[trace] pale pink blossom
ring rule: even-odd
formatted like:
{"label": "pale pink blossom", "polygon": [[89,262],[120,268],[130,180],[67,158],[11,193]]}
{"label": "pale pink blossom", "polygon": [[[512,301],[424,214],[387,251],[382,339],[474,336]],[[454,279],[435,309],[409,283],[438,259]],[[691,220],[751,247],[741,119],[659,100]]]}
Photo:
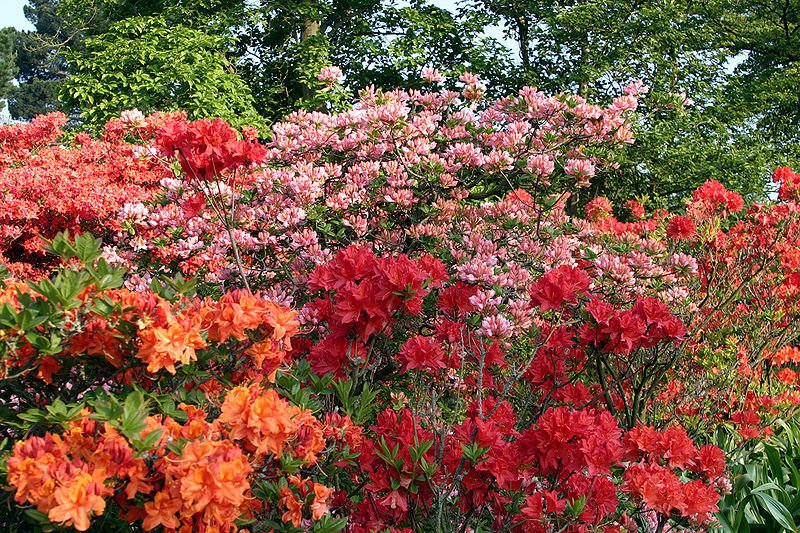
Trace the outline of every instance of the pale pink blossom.
{"label": "pale pink blossom", "polygon": [[320,71],[317,77],[318,80],[327,84],[331,85],[344,76],[341,70],[338,66],[324,66]]}
{"label": "pale pink blossom", "polygon": [[430,83],[440,83],[444,81],[444,77],[437,69],[430,67],[423,67],[421,74],[422,79]]}

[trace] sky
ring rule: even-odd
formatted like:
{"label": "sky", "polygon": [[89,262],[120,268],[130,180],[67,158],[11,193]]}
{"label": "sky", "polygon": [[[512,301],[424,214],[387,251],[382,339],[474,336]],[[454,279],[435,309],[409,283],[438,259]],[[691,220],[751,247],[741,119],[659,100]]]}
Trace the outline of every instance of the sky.
{"label": "sky", "polygon": [[24,17],[23,7],[27,4],[27,0],[0,0],[0,27],[12,26],[18,29],[32,31],[35,27]]}

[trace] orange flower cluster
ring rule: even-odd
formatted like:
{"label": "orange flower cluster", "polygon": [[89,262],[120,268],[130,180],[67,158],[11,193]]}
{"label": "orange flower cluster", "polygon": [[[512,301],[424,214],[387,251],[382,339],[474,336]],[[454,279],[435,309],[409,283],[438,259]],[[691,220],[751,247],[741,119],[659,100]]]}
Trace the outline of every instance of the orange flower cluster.
{"label": "orange flower cluster", "polygon": [[284,451],[288,451],[295,457],[310,465],[316,463],[318,454],[325,448],[324,426],[312,416],[311,411],[298,408],[289,404],[272,389],[264,390],[257,383],[248,387],[242,386],[235,387],[226,395],[218,421],[228,426],[231,439],[244,441],[246,448],[254,452],[257,457],[266,454],[272,454],[279,457]]}
{"label": "orange flower cluster", "polygon": [[[114,493],[113,484],[124,481],[127,485],[125,492],[128,498],[133,498],[138,492],[150,492],[150,485],[146,482],[147,468],[144,459],[136,456],[124,438],[108,425],[101,426],[87,417],[71,423],[62,435],[47,434],[43,437],[33,437],[15,444],[13,455],[8,458],[8,482],[16,488],[15,499],[18,503],[33,504],[53,522],[71,526],[80,531],[89,529],[91,517],[103,514],[106,506],[105,498]],[[93,436],[98,429],[102,429],[97,437]]]}
{"label": "orange flower cluster", "polygon": [[176,374],[175,363],[188,364],[197,360],[196,351],[207,346],[200,333],[198,317],[184,315],[174,316],[170,314],[165,325],[161,326],[151,326],[139,332],[139,337],[142,343],[137,354],[138,358],[147,363],[147,371],[154,373],[164,368],[172,374]]}
{"label": "orange flower cluster", "polygon": [[[194,440],[186,444],[180,456],[172,453],[160,460],[158,466],[163,472],[165,477],[163,489],[155,493],[153,501],[145,504],[144,511],[143,528],[148,531],[160,525],[166,528],[177,528],[182,524],[193,525],[193,530],[207,529],[223,531],[233,529],[234,521],[244,514],[248,514],[253,500],[248,479],[252,469],[247,457],[232,441],[224,440]],[[177,518],[176,513],[180,513],[181,521]]]}
{"label": "orange flower cluster", "polygon": [[[280,519],[285,523],[292,523],[294,527],[300,527],[302,519],[303,502],[311,499],[310,508],[312,520],[318,520],[329,513],[329,505],[333,495],[333,489],[307,479],[296,476],[288,476],[289,485],[284,485],[280,491],[280,506],[286,510]],[[289,487],[294,486],[299,496]]]}
{"label": "orange flower cluster", "polygon": [[[229,532],[237,530],[236,520],[253,517],[264,509],[263,503],[254,497],[251,490],[251,479],[256,472],[282,478],[278,461],[264,462],[265,454],[289,453],[307,465],[313,465],[325,445],[323,426],[310,412],[290,405],[273,391],[254,386],[237,387],[226,396],[222,417],[210,422],[206,411],[190,405],[179,405],[188,419],[182,424],[168,416],[147,416],[141,439],[158,432],[153,449],[136,450],[111,424],[93,421],[87,409],[59,435],[50,433],[18,442],[8,460],[8,483],[16,490],[15,499],[19,504],[33,504],[53,522],[84,531],[90,527],[92,519],[105,513],[111,497],[121,511],[120,516],[132,523],[139,521],[146,532],[161,527],[170,532],[214,531]],[[284,478],[278,500],[266,510],[275,510],[284,521],[299,524],[306,503],[313,521],[328,514],[333,490],[313,481],[294,475],[287,480],[297,491],[288,490]]]}
{"label": "orange flower cluster", "polygon": [[248,331],[264,331],[264,339],[253,344],[246,350],[246,354],[251,357],[256,368],[273,380],[275,372],[284,359],[286,351],[292,349],[291,338],[297,333],[299,326],[296,312],[288,308],[263,299],[244,290],[237,290],[225,294],[217,301],[207,300],[199,310],[202,322],[201,328],[207,332],[208,340],[223,343],[233,338],[240,342],[248,339]]}
{"label": "orange flower cluster", "polygon": [[[793,369],[782,365],[789,365],[794,366],[800,362],[800,349],[794,346],[785,346],[780,349],[772,353],[767,353],[766,357],[770,362],[773,369],[777,370],[775,374],[776,379],[781,383],[788,386],[800,382],[800,373]],[[790,403],[796,403],[796,391],[786,391],[786,394],[781,395],[781,399]]]}
{"label": "orange flower cluster", "polygon": [[[40,358],[30,366],[37,367],[38,377],[51,384],[54,376],[61,368],[60,359],[64,357],[101,356],[115,368],[122,368],[133,356],[145,363],[147,372],[156,373],[164,369],[173,375],[177,372],[176,365],[197,361],[197,351],[209,348],[209,342],[218,345],[233,339],[241,344],[238,348],[253,364],[240,369],[241,375],[253,379],[266,375],[272,382],[276,371],[285,359],[286,351],[291,349],[291,339],[298,329],[297,313],[246,291],[236,291],[223,295],[219,301],[194,299],[183,299],[174,304],[153,293],[139,293],[124,289],[99,291],[92,285],[81,291],[63,317],[63,329],[70,335],[62,353]],[[38,353],[23,336],[19,336],[13,357],[2,360],[3,368],[18,368],[29,364]],[[18,292],[32,292],[25,284],[8,282],[0,291],[0,305],[7,303],[14,309],[19,309]],[[93,303],[102,299],[106,311],[102,312]],[[129,383],[131,374],[123,378]],[[227,346],[226,353],[234,348]]]}

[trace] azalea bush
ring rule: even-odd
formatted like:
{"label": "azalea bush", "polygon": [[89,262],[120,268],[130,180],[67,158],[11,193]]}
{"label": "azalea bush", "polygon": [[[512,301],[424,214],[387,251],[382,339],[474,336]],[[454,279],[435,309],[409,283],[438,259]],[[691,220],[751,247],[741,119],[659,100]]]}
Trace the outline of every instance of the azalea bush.
{"label": "azalea bush", "polygon": [[[798,401],[798,296],[800,292],[800,178],[788,167],[775,170],[781,198],[773,204],[745,206],[740,195],[710,181],[695,191],[683,212],[650,211],[635,199],[617,207],[601,196],[581,206],[571,193],[611,166],[618,146],[632,142],[631,125],[644,87],[634,82],[607,108],[572,95],[547,96],[531,88],[497,102],[481,103],[485,86],[465,74],[463,91],[365,91],[356,105],[338,114],[296,112],[265,135],[249,128],[239,133],[220,120],[189,121],[181,114],[145,116],[132,110],[107,125],[103,137],[57,144],[57,127],[14,126],[2,132],[14,148],[0,174],[5,194],[16,201],[34,180],[44,156],[53,174],[67,176],[96,149],[121,165],[79,165],[87,180],[128,180],[136,194],[114,192],[103,208],[80,220],[32,207],[4,213],[17,229],[3,243],[11,274],[0,291],[0,407],[8,529],[22,516],[43,528],[191,531],[631,531],[705,530],[731,521],[735,446],[755,447],[770,437],[775,419],[792,420]],[[788,500],[773,498],[778,517],[792,516]]]}

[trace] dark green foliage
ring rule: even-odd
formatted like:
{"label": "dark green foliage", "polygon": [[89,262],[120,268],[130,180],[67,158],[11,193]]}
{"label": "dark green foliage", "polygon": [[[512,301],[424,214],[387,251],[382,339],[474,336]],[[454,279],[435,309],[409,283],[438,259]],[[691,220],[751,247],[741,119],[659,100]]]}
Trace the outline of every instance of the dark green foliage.
{"label": "dark green foliage", "polygon": [[[0,31],[0,98],[3,98],[14,87],[12,81],[17,75],[15,46],[16,36],[16,31],[12,28],[2,28]],[[0,110],[4,108],[4,104],[0,103]]]}
{"label": "dark green foliage", "polygon": [[[295,108],[338,109],[342,103],[342,93],[329,104],[315,77],[323,65],[338,65],[344,72],[343,87],[352,94],[366,86],[421,88],[420,72],[424,66],[436,67],[452,79],[467,69],[479,75],[495,98],[529,83],[549,93],[575,92],[597,103],[608,103],[628,81],[641,78],[652,90],[643,102],[636,143],[623,154],[619,170],[599,177],[582,197],[603,194],[615,201],[632,194],[648,200],[648,207],[680,205],[684,195],[708,179],[716,179],[754,199],[764,196],[772,167],[800,163],[800,97],[796,89],[800,80],[799,0],[715,0],[700,3],[687,0],[571,0],[556,2],[525,0],[464,0],[451,12],[427,1],[325,0],[32,0],[26,12],[37,28],[37,33],[15,32],[13,47],[0,39],[0,85],[15,70],[21,88],[5,86],[13,116],[23,118],[60,108],[96,125],[128,106],[145,110],[186,108],[194,117],[221,116],[239,125],[276,121]],[[484,34],[484,27],[499,24],[516,46],[515,51]],[[695,102],[683,111],[677,110],[683,92]]]}

